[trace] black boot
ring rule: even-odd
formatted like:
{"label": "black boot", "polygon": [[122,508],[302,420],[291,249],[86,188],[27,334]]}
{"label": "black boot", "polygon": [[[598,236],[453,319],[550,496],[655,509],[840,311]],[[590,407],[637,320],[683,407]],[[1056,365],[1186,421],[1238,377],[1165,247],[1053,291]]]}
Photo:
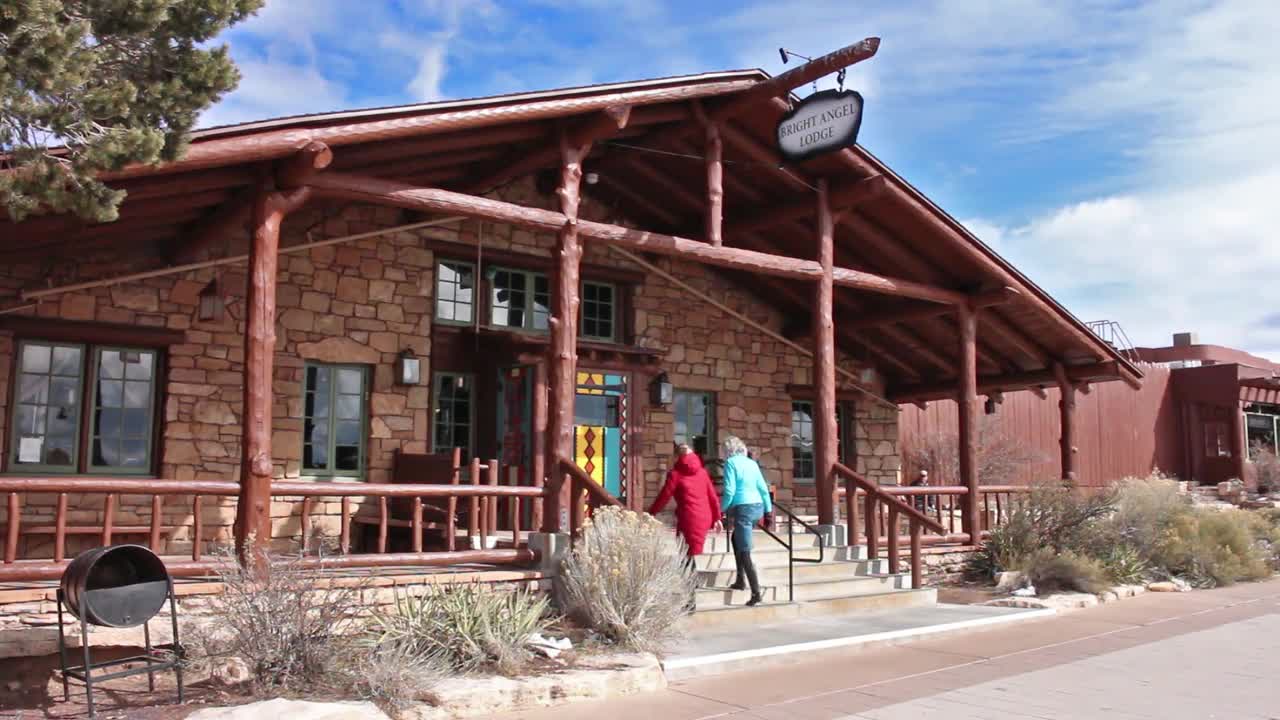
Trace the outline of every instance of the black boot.
{"label": "black boot", "polygon": [[757,573],[750,552],[743,552],[743,564],[751,590],[751,596],[745,605],[752,606],[760,604],[763,600]]}
{"label": "black boot", "polygon": [[[736,581],[729,587],[733,590],[744,590],[747,588],[746,577],[746,573],[744,565],[744,553],[735,550],[734,554],[736,569]],[[749,554],[747,554],[747,562],[749,562]]]}
{"label": "black boot", "polygon": [[699,576],[694,557],[689,555],[686,560],[686,567],[689,571],[693,580],[693,590],[690,595],[685,608],[686,612],[693,614],[696,610],[696,594],[699,584]]}

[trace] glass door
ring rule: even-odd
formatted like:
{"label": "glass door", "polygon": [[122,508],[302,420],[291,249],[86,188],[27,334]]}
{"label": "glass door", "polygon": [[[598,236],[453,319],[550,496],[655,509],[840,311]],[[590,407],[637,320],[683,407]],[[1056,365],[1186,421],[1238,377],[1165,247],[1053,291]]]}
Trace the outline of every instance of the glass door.
{"label": "glass door", "polygon": [[574,423],[575,459],[579,467],[615,497],[624,498],[626,480],[627,444],[626,422],[627,414],[627,375],[583,371],[578,373]]}

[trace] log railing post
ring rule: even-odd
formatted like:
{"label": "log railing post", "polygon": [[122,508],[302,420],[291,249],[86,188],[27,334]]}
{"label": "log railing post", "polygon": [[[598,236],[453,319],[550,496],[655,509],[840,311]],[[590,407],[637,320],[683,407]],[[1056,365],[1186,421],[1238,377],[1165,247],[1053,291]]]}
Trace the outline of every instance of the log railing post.
{"label": "log railing post", "polygon": [[17,547],[20,535],[21,518],[19,497],[17,492],[10,492],[7,499],[7,534],[4,555],[4,562],[10,564],[15,563],[17,556]]}
{"label": "log railing post", "polygon": [[922,545],[921,539],[922,527],[920,523],[913,519],[910,524],[911,576],[912,589],[921,589],[923,582],[923,570]]}
{"label": "log railing post", "polygon": [[813,370],[816,400],[814,424],[818,517],[819,525],[833,525],[835,521],[834,502],[834,469],[838,458],[837,449],[835,366],[835,346],[833,312],[833,220],[829,204],[827,179],[819,179],[817,197],[817,255],[822,271],[815,288],[814,313],[814,355]]}
{"label": "log railing post", "polygon": [[864,510],[866,541],[868,559],[877,560],[879,553],[879,536],[878,519],[879,513],[875,496],[869,492],[865,494],[864,501],[865,506]]}
{"label": "log railing post", "polygon": [[271,535],[271,483],[273,468],[271,449],[273,410],[273,375],[275,346],[276,294],[280,225],[286,215],[304,204],[311,194],[307,187],[286,192],[261,190],[254,202],[253,231],[250,252],[246,323],[242,425],[241,487],[237,504],[234,531],[237,552],[242,562],[257,562],[269,546]]}
{"label": "log railing post", "polygon": [[900,564],[899,529],[899,510],[891,504],[887,504],[887,527],[886,531],[888,558],[888,573],[893,574],[898,573]]}
{"label": "log railing post", "polygon": [[962,484],[968,489],[963,500],[961,518],[962,532],[970,534],[970,542],[977,543],[980,539],[979,507],[978,448],[977,360],[976,356],[977,314],[975,309],[961,304],[958,309],[960,344],[960,373],[958,393],[959,470]]}
{"label": "log railing post", "polygon": [[579,277],[582,252],[578,229],[578,215],[583,159],[590,145],[574,145],[566,132],[560,135],[561,155],[561,178],[558,192],[561,212],[565,219],[558,232],[558,265],[554,283],[553,317],[550,321],[549,392],[548,434],[546,466],[549,470],[549,491],[546,497],[543,522],[543,532],[564,532],[569,520],[569,490],[564,481],[565,474],[559,467],[560,459],[573,457],[573,420],[576,380],[577,311],[579,302]]}
{"label": "log railing post", "polygon": [[[548,370],[546,362],[537,362],[534,367],[533,407],[532,412],[533,436],[533,455],[531,463],[531,484],[535,487],[544,487],[547,476],[547,467],[548,401]],[[530,529],[541,531],[544,527],[544,499],[538,498],[532,502]]]}

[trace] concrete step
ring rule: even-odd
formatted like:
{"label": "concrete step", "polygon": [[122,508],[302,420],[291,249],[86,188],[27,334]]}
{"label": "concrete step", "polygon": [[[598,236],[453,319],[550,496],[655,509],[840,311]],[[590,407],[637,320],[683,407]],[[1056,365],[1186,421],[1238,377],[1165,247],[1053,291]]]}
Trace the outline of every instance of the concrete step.
{"label": "concrete step", "polygon": [[[798,581],[841,578],[887,574],[887,561],[860,561],[828,560],[822,563],[806,563],[796,562],[794,570],[794,578]],[[732,583],[736,576],[736,565],[721,568],[700,570],[699,576],[702,586],[726,586]],[[764,566],[757,565],[757,575],[763,584],[785,584],[788,579],[788,566],[784,564]]]}
{"label": "concrete step", "polygon": [[930,606],[936,604],[937,592],[935,588],[924,588],[916,590],[892,590],[859,594],[842,597],[828,597],[790,603],[768,603],[752,607],[738,605],[706,606],[681,620],[681,631],[692,631],[705,628],[740,626],[746,628],[803,617],[807,618],[864,611]]}
{"label": "concrete step", "polygon": [[[896,590],[910,589],[911,580],[909,575],[880,575],[825,579],[797,580],[794,586],[794,600],[798,602],[873,594]],[[749,590],[733,590],[726,586],[699,588],[697,592],[698,607],[708,609],[725,606],[744,606],[750,596]],[[761,584],[762,595],[766,603],[784,603],[789,601],[788,584],[784,581]]]}
{"label": "concrete step", "polygon": [[[786,549],[775,544],[771,547],[756,545],[751,554],[758,568],[786,566],[789,560]],[[732,552],[717,552],[707,551],[695,557],[695,563],[699,570],[723,570],[736,568],[736,563]],[[842,546],[841,547],[825,548],[822,553],[824,562],[863,561],[870,559],[864,546]],[[819,554],[818,547],[797,548],[794,554],[796,558],[818,559]],[[887,562],[882,559],[876,562]]]}
{"label": "concrete step", "polygon": [[[731,537],[726,533],[711,533],[704,541],[704,553],[723,552],[732,552]],[[810,533],[802,532],[797,526],[797,531],[792,539],[795,548],[816,548],[818,543],[818,537]],[[784,548],[781,544],[761,530],[753,532],[752,540],[754,549],[762,549],[768,547]],[[782,539],[787,540],[786,530],[785,526],[774,532]]]}

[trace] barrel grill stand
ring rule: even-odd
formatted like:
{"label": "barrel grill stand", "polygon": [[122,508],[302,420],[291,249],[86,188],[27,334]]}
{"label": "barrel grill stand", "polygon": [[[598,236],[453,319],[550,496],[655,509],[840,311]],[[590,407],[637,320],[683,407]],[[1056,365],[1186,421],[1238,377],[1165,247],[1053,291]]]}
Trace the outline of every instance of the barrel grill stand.
{"label": "barrel grill stand", "polygon": [[[69,679],[73,678],[81,681],[85,686],[89,718],[96,718],[92,687],[98,682],[147,673],[149,690],[155,692],[155,672],[174,670],[177,684],[177,698],[179,705],[184,701],[183,654],[179,638],[176,598],[171,578],[167,589],[172,627],[173,643],[153,646],[150,637],[149,620],[142,623],[144,638],[144,654],[113,660],[94,663],[91,659],[87,622],[83,618],[79,618],[83,665],[68,666],[68,650],[63,626],[64,592],[60,587],[57,591],[58,623],[58,642],[64,699],[69,701]],[[97,672],[108,668],[142,662],[142,666],[102,674]]]}

